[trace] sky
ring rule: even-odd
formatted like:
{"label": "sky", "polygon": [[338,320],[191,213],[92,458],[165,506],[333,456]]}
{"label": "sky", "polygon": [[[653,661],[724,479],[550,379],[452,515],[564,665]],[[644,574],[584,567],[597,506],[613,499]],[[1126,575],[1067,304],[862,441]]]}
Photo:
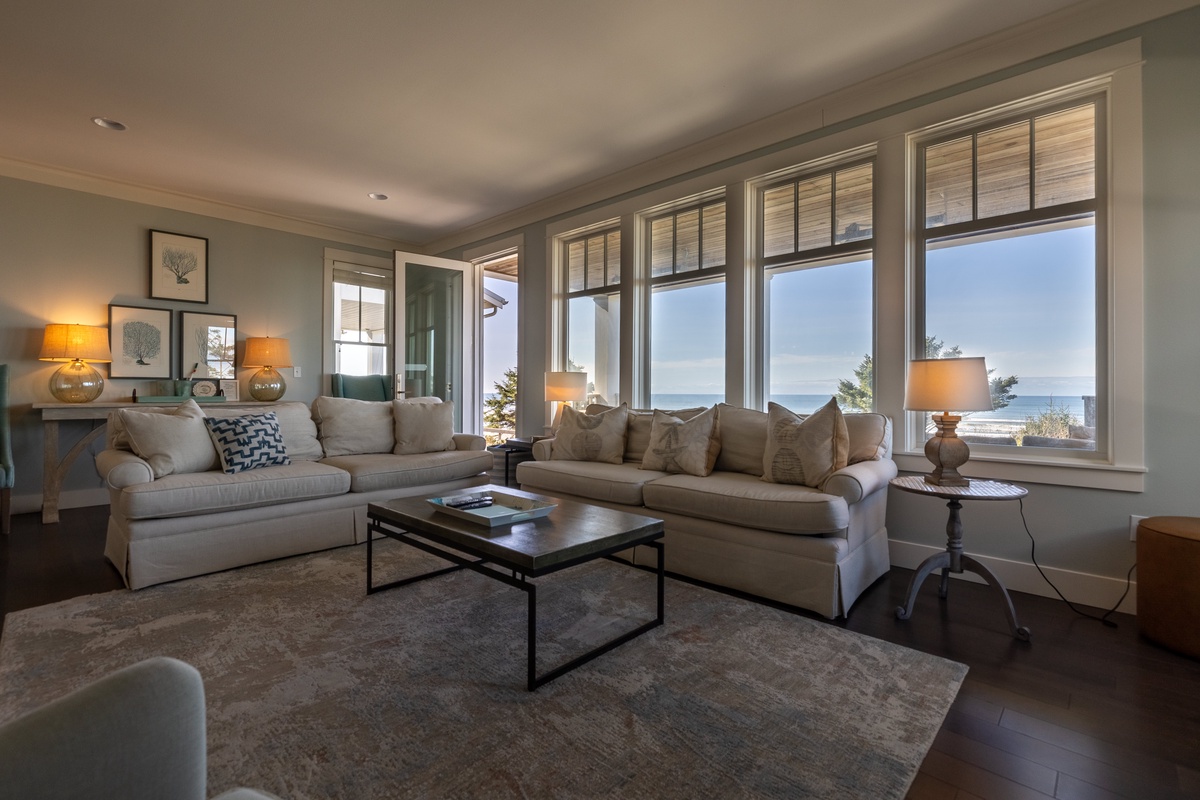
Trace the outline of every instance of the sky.
{"label": "sky", "polygon": [[508,303],[493,316],[484,318],[483,336],[484,346],[483,381],[482,393],[486,395],[495,392],[495,384],[503,381],[503,375],[506,370],[517,367],[517,326],[518,312],[517,283],[485,276],[484,287],[506,299]]}

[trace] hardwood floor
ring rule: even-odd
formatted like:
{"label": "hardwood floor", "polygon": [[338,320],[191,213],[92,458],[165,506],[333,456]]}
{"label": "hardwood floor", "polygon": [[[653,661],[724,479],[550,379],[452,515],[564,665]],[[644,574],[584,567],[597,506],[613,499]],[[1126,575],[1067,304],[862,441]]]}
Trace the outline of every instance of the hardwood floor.
{"label": "hardwood floor", "polygon": [[[1076,616],[1060,601],[1014,592],[1020,622],[1032,629],[1033,641],[1025,644],[1010,637],[1001,606],[986,586],[954,580],[946,602],[936,598],[936,580],[926,581],[911,620],[896,621],[893,610],[902,602],[911,571],[896,568],[865,593],[841,627],[965,663],[971,670],[908,796],[914,800],[955,800],[1027,798],[1200,798],[1200,662],[1177,655],[1141,639],[1133,616],[1115,615],[1116,629]],[[0,540],[0,592],[4,613],[76,596],[120,588],[120,577],[102,556],[107,507],[63,511],[61,524],[41,526],[35,513],[15,516],[11,538]]]}

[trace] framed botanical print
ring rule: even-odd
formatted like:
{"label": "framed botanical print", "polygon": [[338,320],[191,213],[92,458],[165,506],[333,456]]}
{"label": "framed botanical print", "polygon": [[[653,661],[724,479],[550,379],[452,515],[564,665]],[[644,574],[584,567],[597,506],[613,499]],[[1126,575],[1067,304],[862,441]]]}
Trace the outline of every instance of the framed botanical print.
{"label": "framed botanical print", "polygon": [[115,305],[109,304],[109,328],[110,346],[113,359],[110,365],[110,378],[171,379],[171,367],[172,311],[161,309]]}
{"label": "framed botanical print", "polygon": [[208,303],[208,239],[154,230],[150,230],[150,298],[200,303]]}
{"label": "framed botanical print", "polygon": [[235,354],[237,335],[237,319],[235,315],[191,312],[183,311],[180,315],[180,370],[183,377],[194,379],[210,379],[214,381],[236,378],[235,365]]}

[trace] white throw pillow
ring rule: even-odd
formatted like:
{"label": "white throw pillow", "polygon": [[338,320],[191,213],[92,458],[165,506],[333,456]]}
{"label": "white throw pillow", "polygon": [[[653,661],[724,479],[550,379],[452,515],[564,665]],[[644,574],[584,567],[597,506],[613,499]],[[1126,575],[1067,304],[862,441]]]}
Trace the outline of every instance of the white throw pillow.
{"label": "white throw pillow", "polygon": [[133,452],[149,464],[155,479],[174,474],[205,472],[217,468],[217,454],[204,423],[204,413],[194,401],[190,399],[169,413],[120,409],[119,413]]}
{"label": "white throw pillow", "polygon": [[392,452],[399,455],[438,452],[456,449],[453,440],[455,407],[453,402],[434,402],[424,398],[405,401],[400,400],[392,401],[395,445]]}
{"label": "white throw pillow", "polygon": [[642,469],[705,476],[712,472],[720,447],[717,411],[715,406],[686,421],[661,411],[654,410],[650,440],[641,465]]}
{"label": "white throw pillow", "polygon": [[320,440],[326,457],[363,454],[390,453],[395,446],[392,401],[364,401],[355,399],[321,396],[314,401],[313,416],[318,427]]}
{"label": "white throw pillow", "polygon": [[623,404],[619,407],[592,415],[579,412],[569,406],[564,406],[561,424],[555,435],[550,460],[588,461],[621,464],[624,457],[628,406]]}
{"label": "white throw pillow", "polygon": [[775,403],[770,403],[768,411],[768,433],[762,480],[775,483],[804,485],[819,489],[836,470],[846,467],[848,460],[848,434],[844,419],[835,399],[831,398],[829,402],[815,413],[802,417]]}

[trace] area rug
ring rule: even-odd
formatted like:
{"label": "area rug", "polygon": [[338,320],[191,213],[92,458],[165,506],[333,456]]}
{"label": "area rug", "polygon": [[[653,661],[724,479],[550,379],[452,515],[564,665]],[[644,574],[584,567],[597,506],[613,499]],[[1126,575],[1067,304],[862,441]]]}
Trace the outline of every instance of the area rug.
{"label": "area rug", "polygon": [[[285,798],[659,798],[692,797],[903,798],[966,674],[965,666],[680,581],[667,581],[666,623],[535,691],[525,691],[526,595],[467,570],[369,596],[364,593],[364,549],[360,545],[144,589],[88,596],[7,615],[0,645],[0,723],[123,666],[154,655],[174,656],[199,668],[207,691],[210,795],[238,785],[256,786]],[[539,665],[543,671],[653,616],[654,575],[603,560],[538,580]],[[389,540],[377,547],[377,583],[446,563]]]}

